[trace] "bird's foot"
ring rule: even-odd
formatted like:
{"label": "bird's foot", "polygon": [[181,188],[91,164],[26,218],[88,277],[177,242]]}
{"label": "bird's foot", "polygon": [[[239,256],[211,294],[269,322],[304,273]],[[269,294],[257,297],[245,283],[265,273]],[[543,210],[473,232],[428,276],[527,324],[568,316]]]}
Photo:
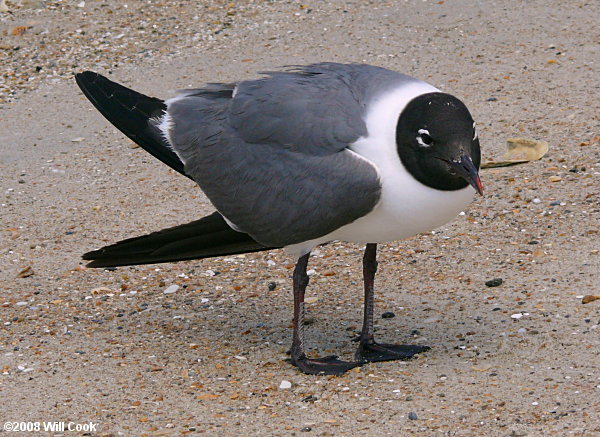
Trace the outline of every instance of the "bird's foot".
{"label": "bird's foot", "polygon": [[412,345],[380,344],[375,342],[365,342],[360,344],[356,353],[356,357],[357,361],[368,362],[373,362],[399,360],[406,360],[410,359],[415,355],[419,353],[424,352],[430,349],[428,346]]}
{"label": "bird's foot", "polygon": [[347,362],[337,359],[337,356],[328,356],[320,358],[312,359],[307,358],[303,353],[299,358],[291,358],[290,361],[293,365],[299,368],[303,373],[321,375],[341,375],[351,369],[362,365],[364,362]]}

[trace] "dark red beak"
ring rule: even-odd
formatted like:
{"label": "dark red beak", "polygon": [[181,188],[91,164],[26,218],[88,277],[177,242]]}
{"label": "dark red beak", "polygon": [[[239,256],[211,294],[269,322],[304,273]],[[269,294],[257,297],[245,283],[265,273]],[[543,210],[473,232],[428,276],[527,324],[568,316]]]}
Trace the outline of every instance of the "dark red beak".
{"label": "dark red beak", "polygon": [[479,171],[475,166],[471,158],[467,155],[461,155],[458,159],[450,160],[446,160],[446,161],[456,173],[465,179],[477,192],[479,194],[483,196],[483,187],[479,175]]}

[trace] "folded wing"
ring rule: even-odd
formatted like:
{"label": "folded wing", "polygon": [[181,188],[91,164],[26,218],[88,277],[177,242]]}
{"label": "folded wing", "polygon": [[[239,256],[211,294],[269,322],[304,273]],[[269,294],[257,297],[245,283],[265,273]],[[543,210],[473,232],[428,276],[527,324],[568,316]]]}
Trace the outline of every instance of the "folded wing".
{"label": "folded wing", "polygon": [[187,93],[167,102],[170,125],[168,135],[174,149],[185,164],[184,170],[197,182],[221,214],[238,229],[252,236],[256,241],[269,246],[284,246],[320,237],[365,215],[373,209],[379,200],[380,190],[377,169],[369,162],[346,148],[366,132],[364,117],[364,104],[352,87],[352,69],[321,69],[313,66],[308,70],[272,74],[259,80],[238,83],[230,97],[214,98],[214,86],[209,97],[201,91]]}

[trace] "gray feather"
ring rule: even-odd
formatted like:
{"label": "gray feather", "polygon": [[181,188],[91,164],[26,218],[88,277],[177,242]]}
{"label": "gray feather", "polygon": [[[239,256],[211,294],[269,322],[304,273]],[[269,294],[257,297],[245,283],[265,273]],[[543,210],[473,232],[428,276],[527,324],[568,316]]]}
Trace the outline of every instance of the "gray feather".
{"label": "gray feather", "polygon": [[200,186],[217,209],[231,222],[263,245],[284,246],[320,237],[367,214],[378,202],[381,189],[376,169],[369,163],[347,150],[347,146],[366,134],[365,113],[368,102],[399,82],[413,79],[388,70],[370,66],[322,63],[283,72],[266,73],[266,77],[237,84],[234,95],[232,84],[212,84],[207,88],[185,92],[185,97],[169,103],[168,112],[173,122],[170,135],[174,148],[185,163],[185,170]]}

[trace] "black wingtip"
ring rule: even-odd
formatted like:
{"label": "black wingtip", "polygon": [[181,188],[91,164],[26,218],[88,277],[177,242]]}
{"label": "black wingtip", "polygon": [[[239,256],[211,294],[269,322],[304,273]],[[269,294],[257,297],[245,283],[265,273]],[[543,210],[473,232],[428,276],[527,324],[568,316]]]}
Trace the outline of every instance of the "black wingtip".
{"label": "black wingtip", "polygon": [[90,261],[85,264],[85,268],[112,268],[121,266],[134,265],[122,259],[116,260],[110,257],[103,257],[104,252],[104,248],[92,251],[83,254],[81,258],[85,261]]}
{"label": "black wingtip", "polygon": [[184,165],[163,137],[161,132],[150,121],[162,115],[167,108],[164,100],[144,95],[117,83],[96,72],[90,71],[83,71],[74,75],[77,84],[83,93],[103,116],[128,137],[158,159],[183,175],[189,177],[185,172]]}
{"label": "black wingtip", "polygon": [[87,97],[89,97],[86,91],[87,86],[95,81],[99,77],[103,77],[99,73],[87,70],[86,71],[75,73],[74,77],[77,84]]}
{"label": "black wingtip", "polygon": [[219,213],[216,212],[201,219],[188,223],[141,236],[127,239],[84,254],[82,258],[87,261],[92,261],[85,266],[93,268],[101,268],[183,261],[268,250],[276,248],[262,245],[254,240],[247,234],[235,231],[227,224]]}
{"label": "black wingtip", "polygon": [[109,263],[107,264],[105,260],[103,263],[102,259],[96,259],[98,258],[102,258],[101,256],[104,251],[104,247],[100,249],[91,251],[85,253],[80,257],[85,261],[90,261],[84,266],[87,268],[95,268],[110,267],[114,267]]}
{"label": "black wingtip", "polygon": [[75,76],[76,80],[82,79],[83,78],[88,77],[92,75],[98,75],[98,73],[88,70],[83,71],[78,73],[75,73]]}
{"label": "black wingtip", "polygon": [[100,254],[101,250],[101,249],[99,250],[90,251],[86,253],[85,252],[82,256],[82,259],[87,261],[91,260],[95,260],[96,256]]}

